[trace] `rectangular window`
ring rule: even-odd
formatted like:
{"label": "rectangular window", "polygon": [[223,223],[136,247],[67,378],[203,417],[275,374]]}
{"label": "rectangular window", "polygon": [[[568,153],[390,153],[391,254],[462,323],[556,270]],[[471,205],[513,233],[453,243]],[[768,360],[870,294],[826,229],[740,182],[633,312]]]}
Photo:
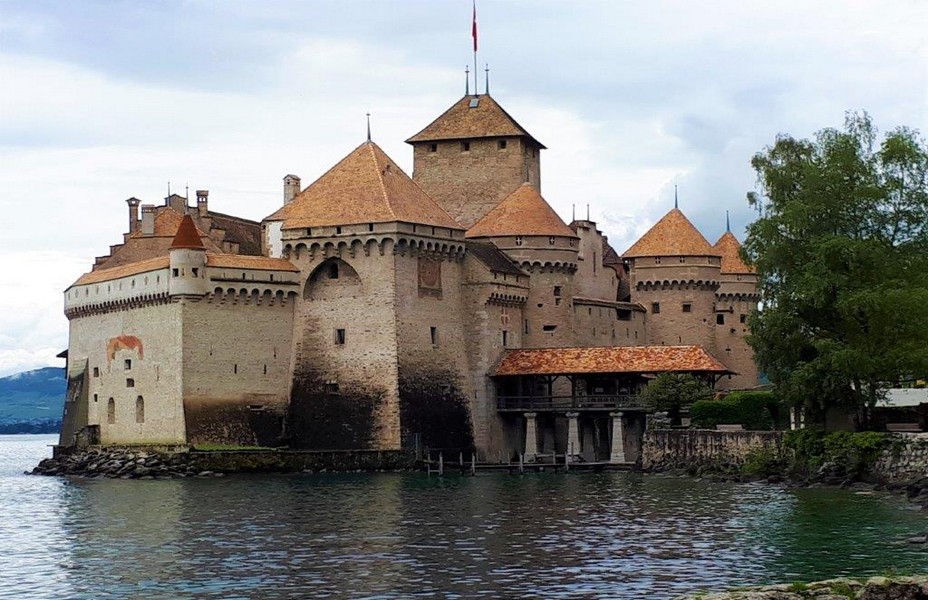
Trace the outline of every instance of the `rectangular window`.
{"label": "rectangular window", "polygon": [[239,373],[238,372],[237,364],[234,364],[233,367],[233,373],[235,374]]}
{"label": "rectangular window", "polygon": [[100,374],[99,367],[93,367],[93,377],[99,377]]}
{"label": "rectangular window", "polygon": [[129,388],[134,388],[135,386],[135,382],[133,378],[127,378],[126,381],[126,387]]}
{"label": "rectangular window", "polygon": [[346,329],[335,329],[335,341],[336,345],[344,345],[346,340]]}
{"label": "rectangular window", "polygon": [[502,346],[507,348],[508,344],[508,331],[503,329],[502,334]]}
{"label": "rectangular window", "polygon": [[544,325],[543,327],[543,331],[547,333],[552,333],[556,331],[557,327],[556,325]]}
{"label": "rectangular window", "polygon": [[325,384],[325,390],[327,393],[336,394],[339,392],[339,383],[332,381],[330,381]]}
{"label": "rectangular window", "polygon": [[683,303],[682,306],[682,312],[687,313],[693,312],[692,311],[692,307],[691,303]]}
{"label": "rectangular window", "polygon": [[431,326],[430,329],[430,336],[431,344],[433,345],[437,345],[438,341],[437,334],[437,327]]}
{"label": "rectangular window", "polygon": [[741,314],[740,317],[740,323],[744,324],[747,320],[747,315],[745,314]]}
{"label": "rectangular window", "polygon": [[716,315],[716,321],[718,325],[724,325],[725,323],[725,319],[724,314],[721,314],[721,313]]}
{"label": "rectangular window", "polygon": [[433,152],[431,153],[437,152],[437,144],[433,143],[429,145],[429,152]]}
{"label": "rectangular window", "polygon": [[336,229],[336,234],[341,234],[342,232],[342,228],[341,226],[337,226]]}
{"label": "rectangular window", "polygon": [[507,140],[499,140],[498,143],[498,149],[502,150],[507,148]]}
{"label": "rectangular window", "polygon": [[93,397],[93,401],[94,403],[98,402],[98,394],[94,394]]}
{"label": "rectangular window", "polygon": [[192,270],[192,274],[194,277],[198,277],[198,273],[199,269],[196,267],[194,267],[190,270]]}
{"label": "rectangular window", "polygon": [[470,151],[470,142],[462,142],[462,144],[461,148],[463,152],[467,152]]}
{"label": "rectangular window", "polygon": [[560,297],[554,299],[555,305],[556,306],[560,306],[562,298],[558,298]]}
{"label": "rectangular window", "polygon": [[522,236],[516,236],[515,240],[515,244],[518,246],[520,246],[523,244],[523,240]]}
{"label": "rectangular window", "polygon": [[617,319],[621,321],[631,321],[632,317],[632,311],[625,309],[617,309]]}
{"label": "rectangular window", "polygon": [[553,295],[556,297],[560,297],[562,294],[562,287],[560,286],[554,286],[553,291]]}
{"label": "rectangular window", "polygon": [[524,320],[524,334],[527,335],[529,334],[529,322],[526,318],[526,320]]}
{"label": "rectangular window", "polygon": [[174,268],[173,267],[172,272],[173,277],[178,277],[179,275],[179,270],[178,268]]}
{"label": "rectangular window", "polygon": [[651,310],[652,314],[659,314],[660,312],[660,303],[652,303],[651,308]]}
{"label": "rectangular window", "polygon": [[132,363],[131,359],[125,359],[124,362],[124,370],[131,370],[132,364]]}

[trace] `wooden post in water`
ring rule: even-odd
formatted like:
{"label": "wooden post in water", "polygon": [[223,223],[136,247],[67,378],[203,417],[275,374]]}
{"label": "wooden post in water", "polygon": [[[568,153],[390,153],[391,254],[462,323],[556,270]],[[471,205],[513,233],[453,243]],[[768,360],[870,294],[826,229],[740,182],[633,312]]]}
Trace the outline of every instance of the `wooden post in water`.
{"label": "wooden post in water", "polygon": [[569,470],[569,454],[565,453],[564,457],[565,461],[564,463],[565,469],[565,473],[570,471]]}
{"label": "wooden post in water", "polygon": [[438,465],[439,463],[438,470],[439,476],[443,476],[443,453],[439,452],[439,458]]}
{"label": "wooden post in water", "polygon": [[471,461],[471,475],[474,476],[476,475],[476,458],[475,454],[472,454]]}
{"label": "wooden post in water", "polygon": [[524,469],[523,454],[519,452],[519,473],[522,474],[524,473]]}
{"label": "wooden post in water", "polygon": [[463,474],[464,472],[463,451],[459,451],[459,468],[461,473]]}

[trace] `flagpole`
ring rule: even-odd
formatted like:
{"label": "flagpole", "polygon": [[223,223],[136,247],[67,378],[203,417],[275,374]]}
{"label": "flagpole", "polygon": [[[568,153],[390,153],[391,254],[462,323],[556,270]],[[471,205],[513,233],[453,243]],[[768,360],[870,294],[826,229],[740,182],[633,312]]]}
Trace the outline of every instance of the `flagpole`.
{"label": "flagpole", "polygon": [[478,65],[477,58],[478,40],[477,29],[476,6],[476,0],[473,0],[473,8],[472,31],[473,42],[474,60],[475,69],[474,70],[474,92],[475,96],[479,95],[477,72],[478,71],[477,66]]}

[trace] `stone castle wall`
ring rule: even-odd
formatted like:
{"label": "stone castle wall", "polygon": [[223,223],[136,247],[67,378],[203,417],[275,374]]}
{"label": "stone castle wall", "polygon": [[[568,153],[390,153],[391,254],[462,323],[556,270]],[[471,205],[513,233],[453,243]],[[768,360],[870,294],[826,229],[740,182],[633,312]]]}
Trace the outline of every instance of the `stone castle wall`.
{"label": "stone castle wall", "polygon": [[293,318],[296,293],[292,291],[286,296],[229,294],[225,292],[183,301],[183,395],[188,441],[193,444],[215,443],[220,444],[275,446],[279,444],[289,399]]}
{"label": "stone castle wall", "polygon": [[356,448],[399,449],[400,443],[397,343],[395,308],[396,295],[394,241],[388,238],[351,248],[345,242],[338,246],[313,243],[308,251],[303,244],[289,258],[301,269],[302,287],[294,318],[293,379],[289,419],[291,442],[295,447],[315,449],[337,449]]}
{"label": "stone castle wall", "polygon": [[[464,227],[470,227],[524,182],[531,182],[540,192],[540,151],[520,137],[486,138],[415,143],[413,179],[454,218]],[[506,148],[500,148],[500,141],[506,141]],[[469,144],[469,150],[464,150],[464,143]]]}
{"label": "stone castle wall", "polygon": [[[137,443],[166,444],[186,443],[186,436],[182,400],[182,361],[181,357],[182,305],[167,300],[122,310],[108,310],[70,318],[69,369],[86,367],[87,424],[99,426],[99,444]],[[74,441],[61,439],[62,444],[68,445]]]}

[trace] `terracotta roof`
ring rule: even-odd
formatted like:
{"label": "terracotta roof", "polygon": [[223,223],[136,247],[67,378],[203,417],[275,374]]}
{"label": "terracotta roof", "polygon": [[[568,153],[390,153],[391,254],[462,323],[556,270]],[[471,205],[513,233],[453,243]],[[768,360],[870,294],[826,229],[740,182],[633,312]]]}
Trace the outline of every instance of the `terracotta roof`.
{"label": "terracotta roof", "polygon": [[94,270],[81,276],[72,286],[89,284],[102,282],[160,269],[164,269],[169,267],[169,257],[165,255],[145,260],[138,261],[110,268]]}
{"label": "terracotta roof", "polygon": [[[520,125],[489,95],[466,95],[454,104],[440,116],[418,133],[408,139],[407,143],[430,141],[494,137],[525,136],[541,148],[546,148],[532,136]],[[477,100],[476,107],[470,108],[473,100]]]}
{"label": "terracotta roof", "polygon": [[247,255],[221,254],[207,254],[207,266],[219,268],[225,267],[232,268],[286,271],[298,272],[300,270],[286,259]]}
{"label": "terracotta roof", "polygon": [[588,373],[649,373],[672,372],[699,372],[730,373],[726,367],[700,346],[633,346],[629,347],[594,347],[572,348],[524,349],[508,351],[494,372],[495,376]]}
{"label": "terracotta roof", "polygon": [[491,237],[521,235],[560,236],[576,238],[576,234],[564,222],[542,197],[534,186],[529,183],[523,183],[511,194],[504,199],[494,208],[472,226],[466,233],[467,238]]}
{"label": "terracotta roof", "polygon": [[523,276],[528,275],[524,272],[509,259],[507,255],[491,243],[466,242],[467,251],[488,268],[492,271],[509,274]]}
{"label": "terracotta roof", "polygon": [[459,230],[464,229],[415,183],[374,142],[366,141],[299,194],[289,203],[267,218],[269,220],[284,220],[283,229],[368,223],[401,222],[430,225]]}
{"label": "terracotta roof", "polygon": [[205,247],[200,238],[200,234],[190,215],[184,215],[177,230],[170,247],[172,249],[188,249],[205,250]]}
{"label": "terracotta roof", "polygon": [[[157,208],[154,224],[154,235],[143,235],[140,230],[135,231],[126,239],[125,243],[117,246],[109,257],[101,263],[95,266],[94,269],[107,269],[161,256],[166,256],[184,216],[170,207],[162,206]],[[208,251],[222,253],[222,248],[213,240],[200,231],[200,239]]]}
{"label": "terracotta roof", "polygon": [[661,256],[718,256],[718,252],[713,249],[708,242],[679,209],[674,208],[661,219],[632,246],[624,253],[622,257]]}
{"label": "terracotta roof", "polygon": [[756,273],[755,269],[745,264],[739,253],[741,245],[735,236],[729,231],[722,235],[713,247],[721,256],[721,273],[732,274],[752,274]]}

